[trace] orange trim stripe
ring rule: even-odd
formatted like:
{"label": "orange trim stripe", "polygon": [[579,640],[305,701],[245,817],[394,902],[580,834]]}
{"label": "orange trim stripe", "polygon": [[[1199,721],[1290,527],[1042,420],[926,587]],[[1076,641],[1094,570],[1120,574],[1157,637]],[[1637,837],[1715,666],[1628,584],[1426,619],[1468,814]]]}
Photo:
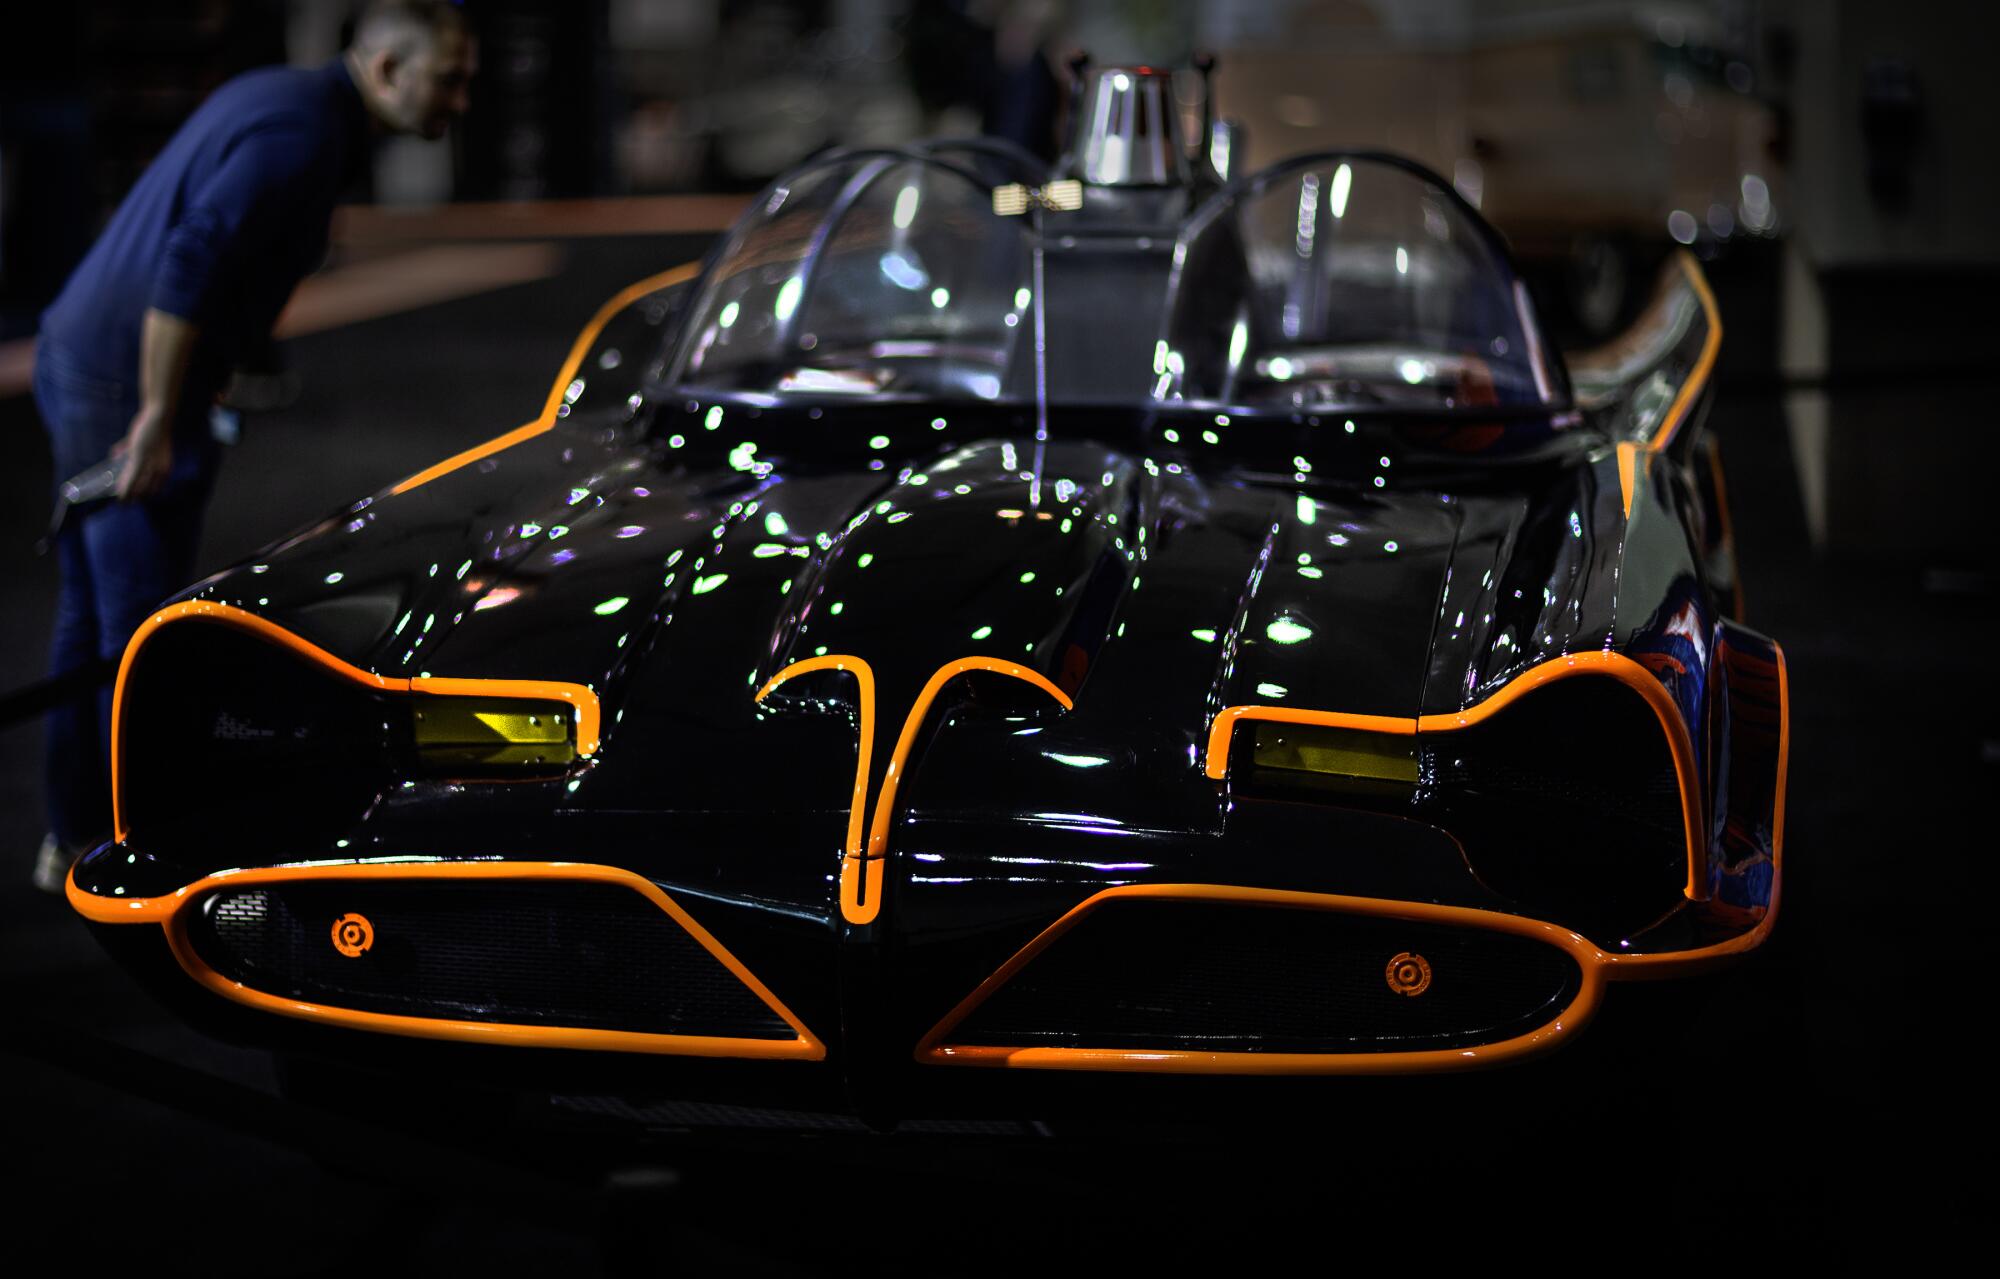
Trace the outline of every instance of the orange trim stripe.
{"label": "orange trim stripe", "polygon": [[1772,836],[1772,881],[1770,898],[1762,918],[1747,932],[1725,941],[1691,951],[1648,954],[1606,954],[1604,961],[1613,980],[1640,980],[1697,975],[1760,946],[1775,926],[1781,899],[1786,796],[1789,762],[1789,691],[1783,649],[1773,644],[1777,657],[1777,695],[1779,706],[1779,738]]}
{"label": "orange trim stripe", "polygon": [[1657,453],[1665,449],[1687,417],[1696,398],[1705,387],[1716,360],[1723,332],[1718,305],[1702,270],[1692,254],[1683,249],[1677,252],[1678,263],[1700,300],[1707,322],[1707,331],[1695,367],[1680,389],[1647,446],[1649,451]]}
{"label": "orange trim stripe", "polygon": [[[867,823],[867,794],[875,727],[875,682],[868,662],[854,655],[826,655],[790,664],[768,680],[754,697],[759,702],[785,681],[809,672],[830,669],[855,674],[860,694],[860,741],[840,883],[841,917],[856,926],[872,924],[879,915],[884,885],[888,836],[898,784],[924,719],[940,691],[952,679],[974,670],[994,673],[1026,681],[1049,693],[1067,710],[1073,705],[1070,698],[1038,672],[1002,659],[972,656],[947,663],[930,677],[905,718],[876,801],[872,829]],[[870,830],[864,846],[863,829]]]}
{"label": "orange trim stripe", "polygon": [[899,782],[929,709],[945,685],[961,675],[975,671],[998,674],[1030,683],[1050,695],[1066,710],[1073,709],[1072,699],[1039,672],[1003,659],[975,656],[955,660],[944,665],[930,677],[907,714],[876,801],[867,852],[870,857],[886,856],[889,826]]}
{"label": "orange trim stripe", "polygon": [[111,782],[115,840],[124,843],[128,834],[123,801],[124,761],[124,706],[130,674],[140,648],[164,625],[191,618],[206,619],[243,629],[287,649],[341,677],[372,690],[395,693],[420,693],[445,696],[497,696],[555,700],[569,704],[575,716],[578,756],[594,755],[600,743],[601,709],[597,694],[586,685],[557,681],[430,677],[390,678],[358,668],[258,614],[215,601],[190,600],[161,609],[142,623],[126,646],[115,681],[110,742]]}
{"label": "orange trim stripe", "polygon": [[447,458],[404,479],[390,489],[390,494],[399,494],[420,486],[443,475],[536,436],[548,430],[552,424],[549,420],[537,419]]}
{"label": "orange trim stripe", "polygon": [[595,339],[609,321],[632,303],[650,294],[694,278],[700,271],[700,262],[690,262],[636,281],[616,294],[599,309],[578,336],[552,385],[539,420],[553,425],[568,386],[575,376]]}
{"label": "orange trim stripe", "polygon": [[[1098,892],[1076,906],[1033,939],[946,1016],[919,1043],[914,1053],[918,1063],[1018,1068],[1201,1074],[1302,1075],[1430,1073],[1498,1066],[1552,1051],[1587,1023],[1599,1003],[1607,973],[1599,949],[1575,932],[1542,922],[1499,913],[1423,903],[1217,885],[1123,885]],[[1373,1053],[1260,1052],[985,1046],[944,1042],[966,1017],[1052,943],[1104,902],[1118,899],[1195,900],[1254,906],[1337,912],[1497,931],[1540,941],[1566,951],[1578,964],[1581,976],[1578,994],[1549,1023],[1528,1033],[1498,1043],[1461,1049]]]}
{"label": "orange trim stripe", "polygon": [[1632,509],[1632,502],[1636,484],[1637,460],[1641,447],[1636,442],[1618,442],[1615,450],[1620,484],[1623,513],[1629,522]]}
{"label": "orange trim stripe", "polygon": [[854,674],[859,694],[859,737],[857,761],[841,875],[841,896],[844,916],[857,924],[872,921],[873,911],[864,919],[853,919],[849,903],[880,900],[881,868],[879,863],[862,870],[865,809],[873,746],[875,689],[872,669],[866,661],[853,655],[831,655],[806,659],[789,665],[768,680],[754,698],[759,703],[779,685],[795,677],[815,671],[831,669]]}
{"label": "orange trim stripe", "polygon": [[[823,1060],[825,1045],[733,954],[652,881],[622,869],[585,863],[405,862],[259,868],[215,873],[161,898],[124,900],[99,897],[77,887],[72,873],[66,893],[73,908],[92,921],[111,924],[158,923],[165,931],[174,956],[191,978],[218,995],[258,1010],[344,1028],[422,1038],[525,1046],[718,1057]],[[669,916],[792,1028],[798,1038],[785,1041],[476,1022],[363,1012],[274,996],[225,978],[201,960],[186,937],[186,910],[212,892],[259,885],[323,881],[434,880],[438,879],[591,882],[617,884],[639,893]]]}
{"label": "orange trim stripe", "polygon": [[862,858],[866,868],[855,866],[852,875],[844,865],[842,901],[843,916],[856,925],[872,923],[879,913],[888,839],[899,782],[924,721],[936,697],[950,680],[974,671],[997,674],[1031,683],[1054,698],[1066,711],[1073,707],[1072,699],[1039,672],[1003,659],[975,656],[949,661],[929,678],[907,714],[875,801],[867,848]]}
{"label": "orange trim stripe", "polygon": [[864,856],[843,858],[840,884],[842,917],[848,922],[859,926],[873,923],[880,913],[886,875],[886,859]]}
{"label": "orange trim stripe", "polygon": [[595,339],[609,321],[635,300],[693,277],[699,270],[699,263],[688,263],[639,281],[623,289],[600,308],[576,338],[556,378],[539,418],[415,473],[389,488],[390,494],[399,494],[549,430],[556,420],[567,389]]}
{"label": "orange trim stripe", "polygon": [[1525,671],[1482,702],[1457,712],[1408,718],[1260,705],[1231,706],[1218,713],[1211,726],[1204,765],[1208,776],[1219,781],[1227,776],[1230,738],[1238,722],[1253,720],[1314,725],[1404,735],[1456,731],[1481,723],[1525,695],[1556,680],[1585,674],[1613,677],[1639,693],[1653,711],[1668,739],[1679,784],[1688,855],[1687,897],[1699,900],[1707,895],[1702,792],[1692,741],[1674,703],[1656,677],[1639,663],[1619,653],[1592,651],[1551,659]]}

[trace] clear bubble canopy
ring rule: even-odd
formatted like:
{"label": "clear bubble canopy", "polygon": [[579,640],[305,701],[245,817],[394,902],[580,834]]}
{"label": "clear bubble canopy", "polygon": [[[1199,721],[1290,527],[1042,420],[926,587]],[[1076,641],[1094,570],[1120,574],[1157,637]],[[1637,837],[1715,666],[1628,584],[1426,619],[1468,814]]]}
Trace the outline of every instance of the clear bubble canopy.
{"label": "clear bubble canopy", "polygon": [[1490,229],[1452,191],[1424,170],[1389,157],[1355,153],[1303,157],[1265,170],[1208,202],[1187,221],[1178,244],[1162,339],[1155,350],[1155,395],[1164,400],[1226,404],[1244,408],[1559,408],[1568,404],[1567,381],[1543,338],[1527,293]]}
{"label": "clear bubble canopy", "polygon": [[[1033,402],[1167,407],[1216,404],[1252,412],[1341,407],[1436,410],[1563,409],[1570,401],[1567,379],[1541,334],[1528,295],[1492,230],[1428,171],[1389,157],[1360,154],[1311,156],[1275,166],[1213,196],[1176,228],[1171,272],[1134,279],[1120,295],[1082,299],[1102,315],[1038,314],[1038,238],[1067,234],[1063,212],[1002,217],[994,208],[992,168],[904,150],[835,154],[783,178],[736,224],[705,276],[668,365],[666,383],[711,395],[838,400],[852,397],[1010,403]],[[1055,343],[1080,322],[1155,332],[1150,370],[1037,359],[1038,334]]]}
{"label": "clear bubble canopy", "polygon": [[1032,301],[1032,228],[1028,220],[995,215],[989,187],[976,173],[939,160],[894,151],[844,155],[797,172],[769,190],[737,225],[705,281],[669,378],[718,393],[752,392],[822,396],[909,396],[950,400],[995,400],[1032,394],[1029,311]]}

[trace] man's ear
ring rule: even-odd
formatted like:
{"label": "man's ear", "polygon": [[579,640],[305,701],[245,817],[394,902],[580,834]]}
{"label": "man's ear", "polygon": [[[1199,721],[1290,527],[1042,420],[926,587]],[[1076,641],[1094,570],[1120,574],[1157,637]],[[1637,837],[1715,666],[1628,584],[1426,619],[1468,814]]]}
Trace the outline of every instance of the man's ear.
{"label": "man's ear", "polygon": [[383,48],[375,51],[368,59],[366,64],[371,78],[383,89],[390,89],[397,83],[404,68],[404,62],[392,48]]}

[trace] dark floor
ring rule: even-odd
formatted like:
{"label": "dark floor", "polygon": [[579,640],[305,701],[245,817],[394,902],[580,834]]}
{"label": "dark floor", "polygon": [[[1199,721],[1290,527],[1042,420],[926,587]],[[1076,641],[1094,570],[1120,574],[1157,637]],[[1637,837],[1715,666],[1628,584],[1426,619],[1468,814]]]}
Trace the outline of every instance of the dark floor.
{"label": "dark floor", "polygon": [[[1812,550],[1780,391],[1741,363],[1716,405],[1753,625],[1782,640],[1789,658],[1794,726],[1784,914],[1769,947],[1733,972],[1676,986],[1618,987],[1582,1042],[1547,1062],[1471,1079],[1315,1082],[1274,1109],[1245,1109],[1221,1086],[1136,1114],[992,1125],[991,1131],[718,1135],[684,1113],[659,1120],[640,1143],[549,1137],[545,1125],[393,1121],[280,1098],[271,1061],[186,1030],[107,963],[62,902],[27,886],[39,833],[39,728],[0,725],[0,1077],[8,1086],[0,1141],[27,1183],[0,1196],[12,1237],[83,1242],[79,1256],[128,1257],[170,1272],[308,1274],[452,1267],[623,1271],[675,1261],[781,1273],[879,1266],[955,1273],[1139,1258],[1170,1263],[1227,1255],[1271,1265],[1396,1249],[1408,1260],[1498,1254],[1554,1260],[1579,1245],[1617,1264],[1707,1262],[1767,1247],[1818,1253],[1891,1242],[1915,1262],[1991,1211],[1994,1192],[1980,1176],[1987,1108],[1967,1043],[1986,997],[1958,989],[1974,975],[1982,796],[2000,780],[1994,689],[1973,663],[1997,617],[1993,548],[1952,543],[1870,560]],[[572,242],[560,277],[311,337],[291,345],[305,391],[296,406],[256,420],[225,470],[202,553],[203,572],[231,561],[341,502],[532,417],[575,331],[617,286],[688,257],[694,242],[631,237]],[[28,550],[47,507],[48,454],[24,402],[0,403],[0,433],[17,464],[0,472],[0,692],[36,678],[54,591],[52,566]],[[1921,382],[1886,398],[1879,380],[1870,392],[1888,419],[1931,410]],[[1918,477],[1937,502],[1966,501],[1957,475]]]}

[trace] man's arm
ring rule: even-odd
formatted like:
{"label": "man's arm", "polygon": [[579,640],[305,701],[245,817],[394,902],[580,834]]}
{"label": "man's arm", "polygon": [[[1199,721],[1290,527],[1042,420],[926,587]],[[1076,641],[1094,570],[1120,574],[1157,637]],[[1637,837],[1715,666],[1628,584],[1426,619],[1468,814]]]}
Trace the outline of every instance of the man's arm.
{"label": "man's arm", "polygon": [[141,499],[159,490],[171,468],[174,415],[200,331],[192,322],[150,307],[142,323],[139,379],[141,404],[118,448],[124,458],[117,489],[120,500]]}
{"label": "man's arm", "polygon": [[139,376],[141,404],[120,447],[125,459],[117,490],[122,499],[142,498],[159,490],[171,468],[174,418],[182,406],[182,391],[208,309],[240,283],[236,276],[288,223],[298,180],[310,168],[311,138],[280,122],[239,140],[225,163],[196,194],[170,233],[142,325]]}

